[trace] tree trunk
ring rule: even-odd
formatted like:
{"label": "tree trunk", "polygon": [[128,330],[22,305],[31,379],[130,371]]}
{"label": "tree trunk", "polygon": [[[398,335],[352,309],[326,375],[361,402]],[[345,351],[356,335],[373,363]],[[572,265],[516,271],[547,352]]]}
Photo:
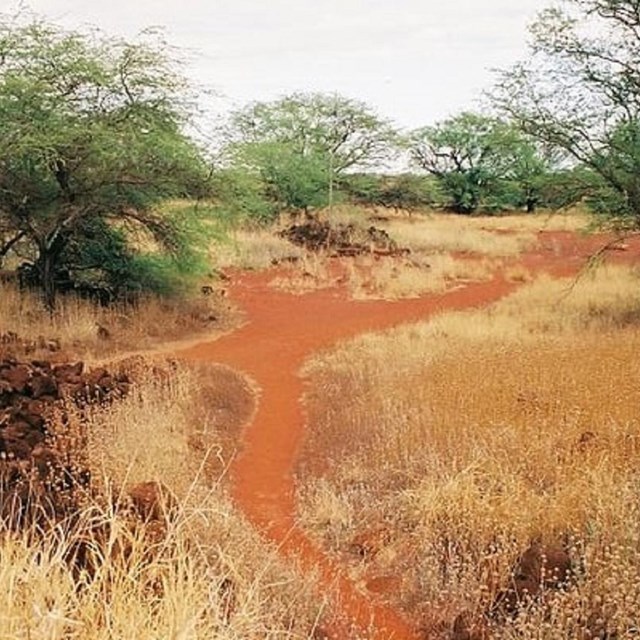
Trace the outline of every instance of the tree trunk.
{"label": "tree trunk", "polygon": [[38,268],[41,284],[44,304],[49,313],[54,313],[56,296],[55,273],[56,261],[53,254],[49,251],[45,251],[40,254],[38,261]]}
{"label": "tree trunk", "polygon": [[67,243],[67,236],[61,230],[56,230],[48,235],[43,241],[38,243],[39,249],[39,254],[35,265],[37,270],[42,291],[44,305],[51,314],[55,310],[56,295],[56,273],[60,257]]}
{"label": "tree trunk", "polygon": [[537,201],[535,198],[527,198],[526,203],[526,212],[530,214],[535,213],[536,209]]}

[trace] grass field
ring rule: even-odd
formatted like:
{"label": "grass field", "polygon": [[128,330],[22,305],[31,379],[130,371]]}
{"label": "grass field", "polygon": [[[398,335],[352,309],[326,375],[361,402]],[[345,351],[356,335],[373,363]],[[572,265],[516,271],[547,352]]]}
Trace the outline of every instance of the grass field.
{"label": "grass field", "polygon": [[[67,521],[52,522],[45,536],[36,526],[17,532],[0,529],[3,543],[0,547],[1,638],[104,640],[133,637],[139,640],[213,638],[224,639],[310,637],[322,611],[323,601],[311,597],[314,579],[284,565],[275,547],[265,543],[229,500],[223,485],[224,470],[233,452],[226,447],[222,434],[243,425],[252,411],[253,395],[236,374],[225,370],[193,371],[175,364],[158,363],[151,368],[138,359],[125,365],[146,380],[129,397],[107,408],[93,410],[87,418],[72,420],[63,433],[68,439],[70,431],[88,438],[88,454],[79,461],[91,470],[93,495],[85,495],[82,509]],[[127,489],[142,481],[160,481],[180,506],[161,529],[131,521],[124,508]],[[81,542],[89,545],[92,562],[69,563]],[[199,438],[199,447],[192,446],[192,439]],[[208,404],[193,401],[204,396]]]}
{"label": "grass field", "polygon": [[[540,279],[486,311],[442,315],[431,322],[357,339],[311,361],[306,369],[311,391],[307,395],[310,430],[300,474],[300,519],[332,553],[348,562],[355,580],[375,591],[379,583],[392,578],[389,596],[410,614],[419,616],[430,637],[448,637],[454,618],[465,610],[478,620],[505,584],[516,558],[535,538],[568,546],[582,574],[573,589],[527,609],[508,625],[494,625],[491,638],[603,637],[604,632],[628,633],[637,623],[640,595],[637,457],[640,451],[639,387],[640,366],[635,355],[640,345],[637,321],[640,310],[640,276],[633,270],[612,267],[588,274],[577,282]],[[322,462],[312,453],[324,450]]]}
{"label": "grass field", "polygon": [[41,298],[34,292],[22,292],[14,285],[0,283],[0,334],[13,334],[27,345],[29,354],[40,354],[48,352],[47,345],[51,345],[64,356],[97,359],[123,352],[145,349],[170,341],[205,333],[209,334],[226,331],[238,321],[232,307],[218,295],[196,296],[189,298],[164,299],[150,296],[142,299],[134,305],[115,305],[104,307],[75,296],[59,297],[56,310],[50,315],[43,310]]}
{"label": "grass field", "polygon": [[[360,210],[335,208],[333,222],[379,226],[410,253],[402,256],[363,255],[330,260],[326,252],[308,253],[275,235],[277,229],[234,229],[231,241],[212,250],[212,267],[236,279],[239,271],[262,270],[277,265],[270,286],[301,294],[328,287],[351,299],[393,300],[440,292],[476,281],[489,281],[496,270],[520,289],[486,310],[444,313],[426,322],[359,337],[317,354],[306,363],[308,430],[297,470],[298,521],[345,570],[361,593],[390,602],[431,638],[516,640],[633,637],[640,609],[640,475],[636,465],[640,454],[640,360],[640,271],[626,266],[598,266],[572,280],[533,275],[517,258],[536,247],[540,230],[579,231],[586,225],[583,215],[479,218],[394,214],[373,222]],[[253,415],[262,391],[241,373],[217,364],[188,365],[139,352],[206,331],[211,340],[240,322],[232,302],[216,294],[172,302],[148,298],[135,307],[102,308],[76,298],[62,298],[53,316],[44,315],[37,296],[1,284],[0,334],[14,333],[36,346],[23,356],[109,361],[137,381],[126,398],[60,419],[60,445],[87,444],[77,462],[91,471],[92,487],[72,519],[54,523],[45,538],[38,529],[0,530],[0,638],[71,640],[124,638],[254,640],[324,638],[322,627],[333,616],[327,587],[313,571],[302,573],[256,530],[229,497],[229,465],[242,447],[245,427]],[[577,574],[569,588],[523,604],[518,616],[497,619],[484,616],[508,583],[517,557],[535,540],[563,546],[570,554]],[[131,487],[150,480],[162,483],[177,504],[161,534],[132,520],[123,505]],[[85,540],[91,540],[97,570],[80,575],[68,557]],[[454,621],[462,616],[477,626],[478,636],[455,635]],[[557,257],[552,238],[544,251]]]}

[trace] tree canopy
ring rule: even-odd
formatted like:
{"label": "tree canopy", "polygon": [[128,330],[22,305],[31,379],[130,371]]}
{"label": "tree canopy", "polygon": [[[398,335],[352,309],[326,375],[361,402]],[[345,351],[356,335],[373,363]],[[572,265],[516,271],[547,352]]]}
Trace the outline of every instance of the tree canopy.
{"label": "tree canopy", "polygon": [[316,93],[296,93],[274,101],[253,103],[233,114],[227,132],[227,154],[233,164],[259,173],[265,183],[267,192],[276,204],[276,209],[300,210],[327,204],[333,198],[333,190],[338,177],[347,171],[378,166],[388,161],[393,152],[396,135],[390,124],[376,115],[372,109],[360,102],[339,96]]}
{"label": "tree canopy", "polygon": [[540,182],[548,172],[549,160],[534,143],[510,124],[495,118],[469,112],[464,112],[458,115],[431,126],[414,131],[409,138],[409,149],[415,164],[437,178],[443,191],[449,199],[448,206],[458,213],[474,213],[482,203],[489,208],[502,208],[506,206],[525,206],[528,211],[533,211],[539,200]]}
{"label": "tree canopy", "polygon": [[287,145],[292,153],[302,156],[314,154],[332,158],[334,171],[338,174],[350,168],[365,168],[388,162],[396,134],[389,123],[378,116],[370,107],[359,101],[332,94],[312,93],[295,93],[271,102],[255,102],[232,115],[230,133],[232,139],[242,143],[278,143]]}
{"label": "tree canopy", "polygon": [[199,195],[207,172],[199,149],[183,132],[190,113],[185,97],[188,87],[163,43],[147,35],[134,43],[113,39],[96,32],[67,31],[39,20],[21,22],[0,16],[0,227],[3,252],[11,242],[26,242],[33,253],[34,270],[49,307],[53,305],[60,260],[74,239],[100,226],[96,221],[110,222],[100,228],[105,233],[143,227],[168,252],[178,253],[183,246],[179,225],[169,217],[158,213],[154,206],[166,198]]}
{"label": "tree canopy", "polygon": [[586,167],[599,177],[599,187],[590,199],[595,209],[606,213],[619,225],[636,227],[640,226],[640,4],[635,0],[565,0],[561,8],[548,9],[540,15],[532,27],[533,45],[528,59],[501,73],[497,87],[492,92],[494,103],[501,112],[511,118],[528,134],[563,151],[569,162]]}

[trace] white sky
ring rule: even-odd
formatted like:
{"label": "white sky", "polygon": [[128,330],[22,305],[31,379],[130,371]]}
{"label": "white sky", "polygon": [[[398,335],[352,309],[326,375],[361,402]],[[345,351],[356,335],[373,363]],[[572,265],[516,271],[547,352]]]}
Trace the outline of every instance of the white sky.
{"label": "white sky", "polygon": [[[214,107],[221,112],[249,101],[270,99],[293,91],[316,90],[337,93],[364,101],[402,127],[424,126],[463,109],[474,108],[482,90],[492,84],[491,68],[506,66],[525,55],[528,36],[526,25],[552,0],[69,0],[28,0],[26,4],[34,11],[69,27],[93,24],[112,34],[130,36],[148,26],[165,26],[169,41],[190,51],[189,74],[199,83],[215,89],[221,96]],[[16,9],[16,0],[0,0],[0,10]]]}

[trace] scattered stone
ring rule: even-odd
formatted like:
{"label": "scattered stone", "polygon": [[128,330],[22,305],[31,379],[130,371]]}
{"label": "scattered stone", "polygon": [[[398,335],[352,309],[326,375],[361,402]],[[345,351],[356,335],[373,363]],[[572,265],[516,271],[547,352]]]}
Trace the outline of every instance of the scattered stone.
{"label": "scattered stone", "polygon": [[151,522],[166,523],[168,514],[176,508],[177,502],[168,488],[164,485],[155,481],[150,481],[137,484],[128,491],[135,514],[144,522]]}
{"label": "scattered stone", "polygon": [[356,535],[351,541],[349,548],[350,552],[363,558],[368,559],[372,558],[376,555],[389,544],[392,538],[392,533],[387,527],[378,527],[367,530]]}
{"label": "scattered stone", "polygon": [[10,518],[10,526],[21,526],[34,512],[40,516],[61,515],[69,506],[68,491],[88,483],[87,470],[71,468],[57,450],[49,427],[54,416],[63,423],[70,402],[80,409],[89,403],[97,400],[103,402],[126,395],[131,384],[127,375],[113,375],[103,368],[86,372],[83,362],[57,364],[53,367],[50,362],[41,360],[21,361],[11,355],[0,359],[0,513]]}
{"label": "scattered stone", "polygon": [[498,593],[488,613],[493,616],[512,616],[516,614],[522,605],[540,596],[546,591],[559,590],[570,586],[574,578],[574,573],[571,559],[567,551],[559,545],[544,545],[539,541],[534,541],[520,556],[512,572],[509,586]]}
{"label": "scattered stone", "polygon": [[279,235],[296,245],[304,248],[309,251],[329,251],[333,256],[350,257],[363,254],[386,255],[406,255],[409,250],[399,248],[394,240],[389,236],[387,232],[374,226],[364,229],[353,224],[344,224],[340,223],[333,225],[327,221],[322,221],[316,218],[311,218],[300,224],[294,224],[281,231]]}
{"label": "scattered stone", "polygon": [[490,636],[486,625],[483,620],[475,620],[473,616],[468,612],[463,612],[455,618],[450,635],[451,640],[487,640]]}
{"label": "scattered stone", "polygon": [[97,324],[97,335],[98,339],[105,341],[111,339],[111,332],[105,327],[99,324]]}
{"label": "scattered stone", "polygon": [[24,392],[31,377],[31,373],[29,369],[26,365],[14,364],[7,363],[4,368],[0,371],[0,378],[6,383],[5,388],[12,392],[20,394]]}
{"label": "scattered stone", "polygon": [[591,431],[586,431],[581,434],[576,443],[575,448],[579,453],[584,453],[590,449],[594,445],[597,438],[596,434]]}
{"label": "scattered stone", "polygon": [[0,347],[4,349],[11,348],[12,353],[32,354],[39,350],[54,352],[60,351],[61,347],[61,343],[59,339],[55,338],[52,339],[39,336],[35,339],[31,339],[20,337],[16,332],[8,331],[0,334]]}

